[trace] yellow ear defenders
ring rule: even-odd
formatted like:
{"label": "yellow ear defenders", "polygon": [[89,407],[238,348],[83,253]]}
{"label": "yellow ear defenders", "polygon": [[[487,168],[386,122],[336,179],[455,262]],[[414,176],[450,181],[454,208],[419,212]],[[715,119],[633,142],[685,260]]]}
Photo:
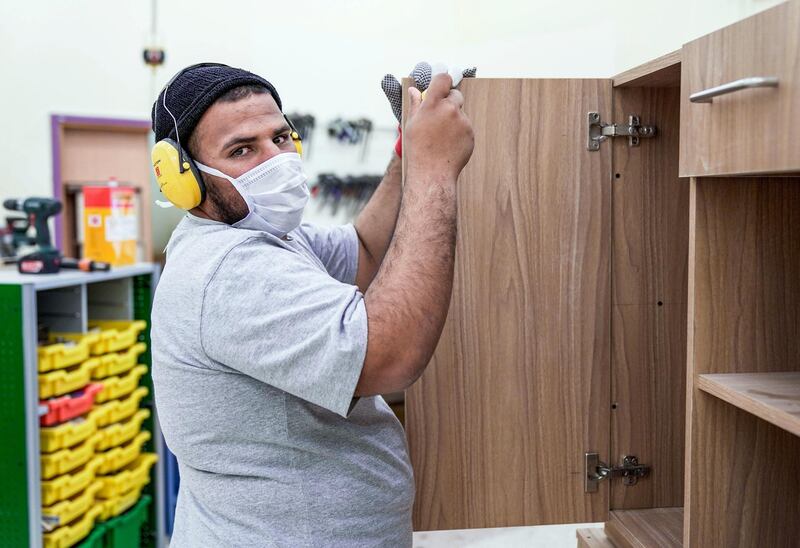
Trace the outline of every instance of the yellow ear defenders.
{"label": "yellow ear defenders", "polygon": [[[176,140],[165,138],[156,143],[152,149],[151,154],[153,168],[160,191],[174,205],[185,210],[193,209],[202,203],[206,195],[206,188],[201,175],[194,162],[181,146],[176,118],[166,105],[166,97],[169,86],[181,75],[188,70],[205,66],[227,66],[217,63],[201,63],[184,68],[179,72],[166,84],[162,97],[163,106],[172,119],[175,127]],[[290,134],[297,152],[302,156],[302,141],[292,122],[284,115],[285,119],[291,130]]]}

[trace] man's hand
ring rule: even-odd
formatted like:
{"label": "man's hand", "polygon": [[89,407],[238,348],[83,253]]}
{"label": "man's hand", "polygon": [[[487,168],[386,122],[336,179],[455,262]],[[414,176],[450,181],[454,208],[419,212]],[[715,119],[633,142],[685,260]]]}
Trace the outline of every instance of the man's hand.
{"label": "man's hand", "polygon": [[[381,86],[389,102],[393,112],[398,122],[401,122],[402,112],[402,87],[397,78],[390,74],[386,74],[381,82]],[[434,73],[434,69],[428,62],[419,62],[414,68],[409,76],[414,80],[415,87],[421,92],[426,91],[431,82]],[[477,69],[474,66],[460,71],[455,71],[451,73],[451,77],[456,76],[460,73],[462,78],[471,78],[476,76]],[[458,85],[459,81],[454,84]],[[449,72],[445,70],[442,72]]]}
{"label": "man's hand", "polygon": [[455,180],[471,156],[474,146],[474,136],[471,124],[462,109],[464,101],[463,96],[457,89],[451,89],[452,80],[447,73],[434,76],[429,87],[424,102],[417,88],[409,88],[410,103],[408,120],[406,126],[406,144],[408,167],[410,178],[414,179],[417,173],[421,174],[423,179],[429,179],[433,176]]}

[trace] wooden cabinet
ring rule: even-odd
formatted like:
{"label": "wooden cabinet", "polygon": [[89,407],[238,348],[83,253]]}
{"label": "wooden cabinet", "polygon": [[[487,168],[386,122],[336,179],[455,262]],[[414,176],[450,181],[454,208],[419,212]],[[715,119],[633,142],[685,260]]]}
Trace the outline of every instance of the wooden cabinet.
{"label": "wooden cabinet", "polygon": [[[800,535],[800,469],[790,465],[800,457],[800,364],[800,173],[799,134],[800,1],[794,0],[687,45],[684,49],[607,80],[483,79],[464,81],[461,87],[476,136],[475,154],[459,180],[457,247],[453,296],[442,338],[426,373],[406,394],[406,427],[417,487],[413,526],[423,530],[607,521],[606,532],[588,531],[579,540],[585,546],[791,546]],[[716,97],[711,104],[690,104],[688,94],[744,75],[778,74],[779,87]],[[589,146],[593,135],[636,133],[636,125],[657,127],[654,138],[615,137]],[[619,124],[616,129],[592,127],[599,122]],[[605,474],[615,477],[594,483],[588,480]],[[622,479],[644,468],[644,477]]]}
{"label": "wooden cabinet", "polygon": [[[800,50],[800,2],[791,1],[686,44],[683,48],[681,103],[681,138],[680,171],[683,176],[774,173],[800,170]],[[693,102],[703,99],[691,95],[735,82],[740,86],[730,86],[733,90],[708,100],[712,102]]]}

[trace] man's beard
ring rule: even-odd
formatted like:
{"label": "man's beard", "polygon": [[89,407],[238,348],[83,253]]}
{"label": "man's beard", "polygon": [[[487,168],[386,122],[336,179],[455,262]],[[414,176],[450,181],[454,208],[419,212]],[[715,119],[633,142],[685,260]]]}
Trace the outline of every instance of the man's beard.
{"label": "man's beard", "polygon": [[241,220],[248,215],[248,211],[239,211],[229,203],[219,191],[216,184],[206,184],[206,198],[210,201],[214,208],[218,217],[218,220],[227,224],[231,225]]}

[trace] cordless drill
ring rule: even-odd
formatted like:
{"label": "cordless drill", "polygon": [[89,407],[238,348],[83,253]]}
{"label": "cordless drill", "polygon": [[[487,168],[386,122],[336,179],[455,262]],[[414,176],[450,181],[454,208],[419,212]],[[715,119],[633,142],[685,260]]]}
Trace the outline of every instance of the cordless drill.
{"label": "cordless drill", "polygon": [[62,205],[60,201],[50,198],[28,198],[26,199],[8,199],[3,202],[4,207],[10,210],[22,212],[28,216],[30,225],[34,226],[36,234],[35,243],[37,247],[36,251],[19,258],[18,268],[21,273],[34,273],[38,274],[59,272],[60,264],[60,256],[58,250],[53,247],[48,226],[48,219],[62,211]]}

